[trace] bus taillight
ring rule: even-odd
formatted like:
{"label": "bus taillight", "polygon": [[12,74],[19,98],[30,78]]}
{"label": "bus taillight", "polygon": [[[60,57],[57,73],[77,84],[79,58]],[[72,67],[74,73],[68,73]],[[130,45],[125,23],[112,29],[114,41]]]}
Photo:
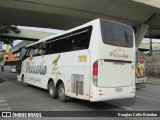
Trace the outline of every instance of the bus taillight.
{"label": "bus taillight", "polygon": [[93,67],[93,83],[96,87],[97,86],[98,80],[98,60],[94,62]]}

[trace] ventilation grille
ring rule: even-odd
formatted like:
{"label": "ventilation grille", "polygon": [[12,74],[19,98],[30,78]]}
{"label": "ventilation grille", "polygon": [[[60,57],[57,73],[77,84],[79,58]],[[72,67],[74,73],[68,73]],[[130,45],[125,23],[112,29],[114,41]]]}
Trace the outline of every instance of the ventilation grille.
{"label": "ventilation grille", "polygon": [[83,84],[84,76],[83,75],[73,74],[71,76],[72,92],[78,94],[83,95]]}

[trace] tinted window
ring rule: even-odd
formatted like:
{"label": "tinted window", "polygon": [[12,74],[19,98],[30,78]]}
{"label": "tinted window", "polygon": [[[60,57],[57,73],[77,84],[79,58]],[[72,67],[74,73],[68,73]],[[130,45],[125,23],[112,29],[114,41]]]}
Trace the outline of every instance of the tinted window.
{"label": "tinted window", "polygon": [[44,42],[45,43],[41,43],[39,49],[40,49],[39,54],[41,55],[45,55],[46,53],[46,43]]}
{"label": "tinted window", "polygon": [[32,46],[30,47],[29,48],[29,54],[27,55],[32,56],[30,55],[34,56],[36,53],[36,46]]}
{"label": "tinted window", "polygon": [[74,31],[70,33],[64,34],[66,35],[59,36],[50,40],[49,39],[46,43],[47,54],[51,54],[63,52],[66,52],[78,50],[88,49],[90,41],[91,34],[92,30],[92,26],[88,26],[90,27],[85,27],[85,28]]}
{"label": "tinted window", "polygon": [[133,47],[133,31],[132,27],[122,24],[110,21],[105,20],[101,20],[101,25],[102,39],[105,44],[106,44],[122,47]]}
{"label": "tinted window", "polygon": [[21,49],[20,60],[26,59],[25,58],[26,55],[27,49],[23,48]]}
{"label": "tinted window", "polygon": [[21,57],[24,57],[26,53],[27,49],[23,48],[22,47],[21,53]]}
{"label": "tinted window", "polygon": [[30,55],[34,56],[38,56],[47,54],[51,54],[65,52],[74,51],[79,50],[88,49],[90,41],[91,34],[92,30],[92,26],[88,26],[90,27],[85,27],[85,28],[74,31],[70,33],[64,34],[66,35],[59,36],[55,38],[48,40],[42,43],[39,43],[35,45],[31,46],[27,48],[28,50],[27,55],[25,56],[29,57]]}
{"label": "tinted window", "polygon": [[61,40],[56,40],[58,41],[51,40],[53,41],[50,41],[46,43],[47,53],[48,54],[58,53],[61,52]]}
{"label": "tinted window", "polygon": [[90,41],[91,34],[91,30],[90,32],[89,29],[88,30],[84,30],[80,33],[76,35],[72,38],[72,50],[74,51],[75,50],[79,50],[88,49]]}
{"label": "tinted window", "polygon": [[27,48],[27,52],[26,57],[28,57],[32,55],[34,57],[35,56],[39,56],[47,54],[46,53],[46,43],[45,42],[43,43],[39,43],[34,45]]}
{"label": "tinted window", "polygon": [[46,44],[44,43],[39,43],[37,44],[31,47],[34,47],[30,50],[33,50],[33,56],[39,56],[47,54],[46,53]]}
{"label": "tinted window", "polygon": [[29,57],[29,55],[30,49],[28,48],[26,48],[27,50],[25,57],[25,58]]}

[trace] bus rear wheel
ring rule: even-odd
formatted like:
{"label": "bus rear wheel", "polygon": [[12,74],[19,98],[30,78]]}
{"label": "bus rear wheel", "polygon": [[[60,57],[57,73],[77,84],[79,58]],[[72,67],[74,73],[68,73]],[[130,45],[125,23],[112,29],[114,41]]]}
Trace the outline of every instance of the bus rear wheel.
{"label": "bus rear wheel", "polygon": [[58,88],[58,96],[60,101],[62,102],[66,102],[67,100],[67,96],[65,94],[65,88],[63,83],[61,83]]}
{"label": "bus rear wheel", "polygon": [[50,82],[48,87],[49,95],[50,97],[54,99],[57,98],[57,88],[55,86],[53,81],[51,82]]}

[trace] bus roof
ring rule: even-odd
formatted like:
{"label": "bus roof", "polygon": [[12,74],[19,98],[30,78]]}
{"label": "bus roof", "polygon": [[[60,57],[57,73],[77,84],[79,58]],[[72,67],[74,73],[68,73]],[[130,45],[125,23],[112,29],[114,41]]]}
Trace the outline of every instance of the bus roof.
{"label": "bus roof", "polygon": [[[104,20],[106,19],[102,19],[98,18],[96,19],[84,24],[71,29],[63,32],[59,34],[55,35],[51,35],[41,39],[40,40],[36,42],[26,46],[26,47],[30,47],[31,46],[45,41],[56,37],[60,36],[64,34],[66,34],[73,31],[87,26],[92,25],[95,23],[102,21],[100,20]],[[128,26],[130,25],[128,25],[114,21],[111,22],[113,22],[121,24]],[[110,20],[105,20],[108,21],[112,21]]]}
{"label": "bus roof", "polygon": [[99,19],[100,18],[96,19],[87,23],[77,27],[71,29],[63,32],[59,34],[55,35],[51,35],[41,39],[40,40],[36,42],[26,46],[27,47],[29,47],[38,43],[40,43],[49,39],[51,39],[59,36],[73,31],[76,29],[77,29],[90,25],[94,23],[92,22],[96,22],[101,20]]}

